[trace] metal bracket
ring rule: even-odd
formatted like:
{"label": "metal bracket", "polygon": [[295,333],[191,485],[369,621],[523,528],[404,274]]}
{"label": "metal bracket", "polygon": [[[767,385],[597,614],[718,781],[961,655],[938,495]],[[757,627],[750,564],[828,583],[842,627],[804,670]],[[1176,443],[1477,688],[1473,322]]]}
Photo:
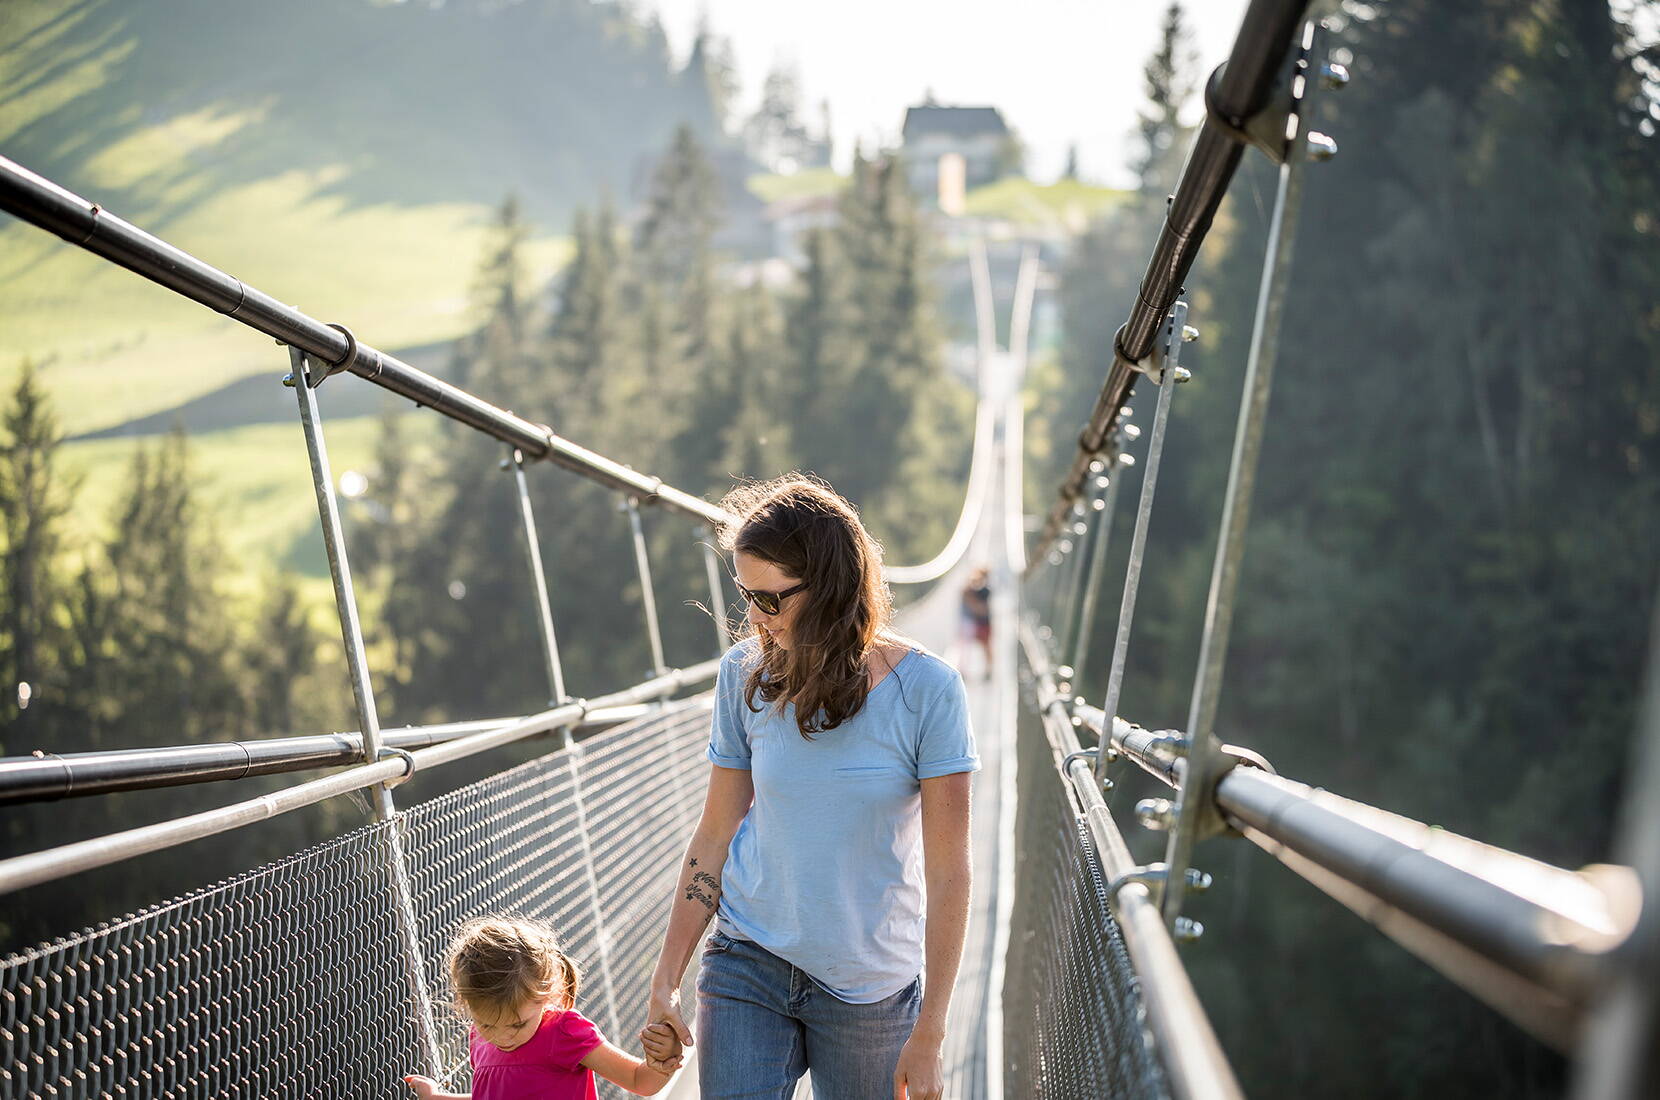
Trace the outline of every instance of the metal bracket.
{"label": "metal bracket", "polygon": [[396,757],[402,759],[405,764],[405,770],[402,776],[385,781],[384,786],[389,789],[396,787],[408,781],[413,775],[416,769],[416,765],[412,755],[408,750],[387,746],[383,746],[377,756],[377,762]]}
{"label": "metal bracket", "polygon": [[1083,759],[1094,760],[1098,754],[1098,748],[1088,748],[1069,753],[1063,758],[1060,769],[1063,776],[1068,774],[1071,763],[1075,760]]}
{"label": "metal bracket", "polygon": [[1116,917],[1119,913],[1118,896],[1121,889],[1133,883],[1140,884],[1147,888],[1155,906],[1159,905],[1167,877],[1167,867],[1162,861],[1150,864],[1136,867],[1112,879],[1106,887],[1107,899],[1110,908]]}
{"label": "metal bracket", "polygon": [[314,388],[333,375],[350,369],[355,363],[358,357],[358,340],[348,327],[337,323],[328,323],[327,327],[333,328],[344,336],[347,342],[347,351],[338,363],[322,364],[327,368],[319,372],[315,371],[307,371],[310,386]]}

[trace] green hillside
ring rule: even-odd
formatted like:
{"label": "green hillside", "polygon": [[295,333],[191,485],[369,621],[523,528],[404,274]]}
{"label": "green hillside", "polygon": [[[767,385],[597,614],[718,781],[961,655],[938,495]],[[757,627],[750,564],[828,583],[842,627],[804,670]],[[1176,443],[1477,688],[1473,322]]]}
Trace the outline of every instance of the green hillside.
{"label": "green hillside", "polygon": [[1009,177],[975,189],[966,196],[965,213],[971,216],[999,218],[1021,225],[1060,228],[1072,233],[1082,232],[1094,218],[1115,208],[1131,197],[1130,192],[1090,185],[1074,179],[1064,179],[1045,185],[1019,177]]}
{"label": "green hillside", "polygon": [[[440,6],[351,0],[217,1],[5,0],[0,15],[0,152],[285,301],[322,317],[348,323],[367,341],[388,350],[450,338],[471,327],[468,292],[489,211],[509,192],[520,195],[535,230],[526,274],[545,278],[565,254],[556,234],[573,206],[627,191],[638,164],[682,118],[705,124],[711,116],[702,76],[673,73],[661,30],[616,5],[577,0],[534,0],[508,5],[461,0]],[[0,216],[0,385],[29,357],[48,367],[43,377],[71,435],[102,428],[173,406],[273,365],[266,340],[35,229]]]}

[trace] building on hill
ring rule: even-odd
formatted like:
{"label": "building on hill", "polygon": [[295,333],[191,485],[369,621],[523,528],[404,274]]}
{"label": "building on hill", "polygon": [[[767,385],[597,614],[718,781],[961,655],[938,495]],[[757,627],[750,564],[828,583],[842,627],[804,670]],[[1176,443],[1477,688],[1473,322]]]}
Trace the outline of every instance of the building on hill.
{"label": "building on hill", "polygon": [[924,104],[908,108],[903,122],[901,151],[911,189],[929,205],[941,205],[941,163],[943,158],[961,157],[963,184],[969,189],[997,180],[1011,165],[1011,149],[1016,147],[1015,137],[996,107],[944,106],[929,98]]}

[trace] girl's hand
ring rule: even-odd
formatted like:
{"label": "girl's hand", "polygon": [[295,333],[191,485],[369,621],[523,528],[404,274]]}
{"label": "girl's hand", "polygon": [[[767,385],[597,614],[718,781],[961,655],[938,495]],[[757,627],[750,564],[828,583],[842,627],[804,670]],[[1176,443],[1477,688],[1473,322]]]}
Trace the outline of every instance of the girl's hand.
{"label": "girl's hand", "polygon": [[415,1092],[423,1100],[429,1100],[440,1090],[437,1082],[427,1077],[420,1075],[406,1075],[403,1079]]}
{"label": "girl's hand", "polygon": [[658,1022],[641,1031],[640,1038],[649,1064],[661,1072],[671,1073],[683,1063],[682,1055],[683,1047],[674,1031],[667,1023]]}
{"label": "girl's hand", "polygon": [[893,1100],[940,1100],[943,1096],[943,1062],[942,1053],[943,1039],[933,1040],[914,1033],[902,1049],[894,1077]]}

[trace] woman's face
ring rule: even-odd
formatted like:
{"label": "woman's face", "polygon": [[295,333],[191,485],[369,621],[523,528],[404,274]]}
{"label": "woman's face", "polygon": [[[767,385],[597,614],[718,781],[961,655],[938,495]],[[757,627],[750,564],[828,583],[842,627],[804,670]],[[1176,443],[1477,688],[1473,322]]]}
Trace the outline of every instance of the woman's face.
{"label": "woman's face", "polygon": [[[738,582],[752,591],[780,593],[800,584],[800,578],[788,575],[777,565],[744,551],[737,551],[734,556],[734,567]],[[808,593],[803,591],[783,599],[778,615],[767,615],[752,603],[746,602],[746,618],[762,633],[770,637],[773,642],[786,650],[791,648],[790,629]]]}

